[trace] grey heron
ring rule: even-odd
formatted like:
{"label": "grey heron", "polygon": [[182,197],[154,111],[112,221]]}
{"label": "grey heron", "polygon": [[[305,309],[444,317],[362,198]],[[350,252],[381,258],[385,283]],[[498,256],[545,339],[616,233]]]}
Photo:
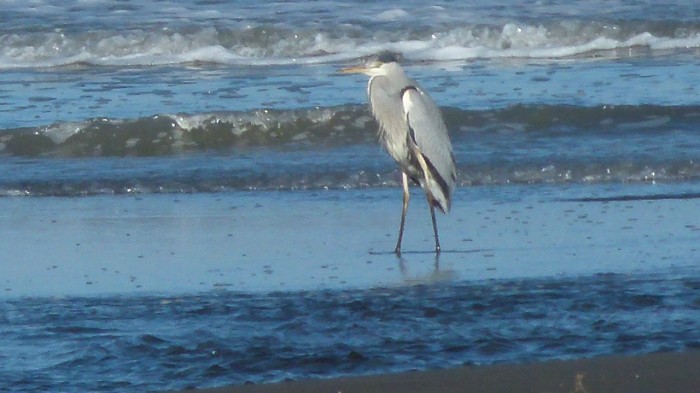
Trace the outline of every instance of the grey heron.
{"label": "grey heron", "polygon": [[400,255],[406,215],[410,197],[408,179],[420,185],[425,192],[430,210],[433,227],[436,253],[441,252],[435,213],[436,205],[444,214],[450,210],[451,197],[456,181],[456,168],[450,138],[439,108],[425,90],[421,88],[417,82],[407,76],[393,53],[383,52],[368,64],[341,69],[345,74],[360,73],[370,76],[367,90],[372,114],[379,123],[379,139],[384,148],[398,164],[402,173],[403,205],[398,237],[395,253]]}

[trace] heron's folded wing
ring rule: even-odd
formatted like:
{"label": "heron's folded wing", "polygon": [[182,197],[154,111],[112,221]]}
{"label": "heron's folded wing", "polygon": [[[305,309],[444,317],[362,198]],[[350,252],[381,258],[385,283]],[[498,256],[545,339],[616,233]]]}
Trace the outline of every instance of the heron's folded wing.
{"label": "heron's folded wing", "polygon": [[441,203],[443,210],[449,210],[449,200],[455,184],[456,176],[455,164],[448,132],[439,109],[429,95],[416,86],[403,90],[402,101],[412,138],[430,166],[433,177],[440,189],[442,195],[435,190],[430,189],[435,198]]}

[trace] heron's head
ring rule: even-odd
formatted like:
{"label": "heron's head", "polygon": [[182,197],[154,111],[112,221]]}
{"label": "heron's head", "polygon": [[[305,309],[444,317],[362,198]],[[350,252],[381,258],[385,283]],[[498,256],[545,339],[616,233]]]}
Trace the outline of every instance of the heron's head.
{"label": "heron's head", "polygon": [[384,51],[373,57],[366,63],[361,65],[345,68],[340,70],[341,73],[348,74],[362,73],[371,77],[378,76],[385,76],[398,66],[398,55],[392,52]]}

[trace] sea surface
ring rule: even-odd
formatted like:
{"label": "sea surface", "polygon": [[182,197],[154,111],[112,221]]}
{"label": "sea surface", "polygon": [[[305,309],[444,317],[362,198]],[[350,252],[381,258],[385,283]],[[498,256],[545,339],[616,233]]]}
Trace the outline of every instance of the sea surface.
{"label": "sea surface", "polygon": [[[441,107],[454,144],[459,189],[487,187],[494,199],[511,198],[513,187],[525,186],[530,198],[540,190],[575,187],[578,201],[700,199],[700,2],[687,0],[631,1],[363,1],[265,2],[245,0],[125,1],[0,0],[0,198],[79,198],[249,192],[274,193],[354,191],[383,192],[400,184],[395,165],[377,144],[376,125],[367,109],[365,77],[340,75],[338,69],[362,62],[382,49],[400,53],[407,72],[418,80]],[[261,292],[235,291],[106,295],[91,297],[5,297],[0,300],[0,391],[123,392],[172,389],[430,368],[700,348],[700,276],[695,268],[632,275],[601,273],[587,276],[465,281],[404,287]],[[615,190],[603,196],[585,191],[603,186]]]}

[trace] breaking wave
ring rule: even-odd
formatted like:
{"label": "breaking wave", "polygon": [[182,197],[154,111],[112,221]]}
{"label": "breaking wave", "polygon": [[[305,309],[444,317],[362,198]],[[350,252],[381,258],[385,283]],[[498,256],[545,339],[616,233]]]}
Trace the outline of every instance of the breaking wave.
{"label": "breaking wave", "polygon": [[[0,130],[0,154],[18,156],[71,157],[134,156],[164,156],[190,152],[236,148],[316,145],[329,146],[375,143],[377,125],[365,105],[342,105],[344,106],[287,110],[266,109],[195,114],[161,114],[137,119],[119,119],[95,118],[77,122],[60,122],[42,126]],[[646,132],[657,133],[700,123],[700,106],[669,107],[648,105],[583,107],[563,105],[517,105],[505,108],[477,111],[449,108],[443,109],[445,119],[454,139],[467,139],[476,134],[482,138],[511,142],[513,138],[523,136],[580,137],[583,144],[590,135],[610,134],[631,136]],[[494,138],[494,134],[505,135]]]}
{"label": "breaking wave", "polygon": [[[60,123],[34,128],[18,128],[0,132],[0,153],[7,164],[0,169],[0,195],[75,195],[170,192],[213,192],[233,190],[345,189],[396,186],[399,180],[395,166],[377,145],[376,126],[365,105],[348,105],[336,107],[195,114],[163,115],[134,119],[98,119]],[[700,107],[629,106],[607,107],[543,106],[518,106],[482,111],[445,108],[444,113],[452,137],[461,185],[546,184],[621,182],[668,182],[700,179],[700,165],[696,162],[700,144],[696,134],[700,126]]]}
{"label": "breaking wave", "polygon": [[271,110],[265,109],[243,112],[226,112],[199,114],[155,115],[151,117],[132,119],[116,119],[98,118],[77,122],[61,122],[39,127],[13,129],[0,133],[0,152],[13,155],[78,157],[95,156],[158,156],[176,154],[191,151],[252,146],[273,146],[288,143],[312,143],[316,142],[339,143],[362,142],[373,136],[373,132],[369,132],[372,119],[364,107],[356,106],[291,110]]}
{"label": "breaking wave", "polygon": [[0,34],[0,69],[67,66],[76,64],[106,66],[147,66],[173,64],[204,63],[247,66],[326,63],[357,59],[384,49],[402,52],[409,61],[446,61],[482,58],[514,58],[557,59],[573,57],[627,57],[631,55],[700,48],[700,24],[680,21],[665,22],[564,20],[541,22],[512,22],[500,24],[450,24],[446,27],[416,26],[407,25],[393,30],[349,24],[328,28],[316,28],[267,25],[236,27],[202,27],[109,29],[85,31],[63,30],[13,32]]}

